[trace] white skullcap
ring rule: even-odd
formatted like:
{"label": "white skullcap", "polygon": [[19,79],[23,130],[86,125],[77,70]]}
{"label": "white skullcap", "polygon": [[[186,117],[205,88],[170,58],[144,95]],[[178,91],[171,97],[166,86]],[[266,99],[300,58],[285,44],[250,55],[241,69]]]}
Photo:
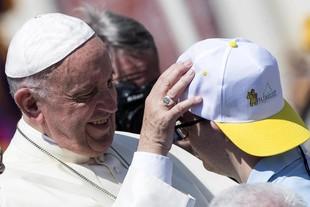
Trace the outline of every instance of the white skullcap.
{"label": "white skullcap", "polygon": [[27,77],[40,72],[58,62],[62,60],[72,52],[92,37],[95,33],[86,23],[79,19],[74,17],[58,13],[50,13],[37,16],[26,22],[22,27],[14,36],[9,46],[6,63],[5,70],[7,77],[16,78],[20,78]]}

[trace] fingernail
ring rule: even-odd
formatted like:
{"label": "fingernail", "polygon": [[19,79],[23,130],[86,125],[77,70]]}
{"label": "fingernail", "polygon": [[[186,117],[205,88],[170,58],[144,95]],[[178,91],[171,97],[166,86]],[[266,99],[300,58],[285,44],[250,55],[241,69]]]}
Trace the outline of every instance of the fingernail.
{"label": "fingernail", "polygon": [[186,61],[182,64],[186,67],[190,68],[193,64],[191,60],[188,60]]}
{"label": "fingernail", "polygon": [[198,97],[197,97],[194,99],[198,102],[196,103],[199,103],[203,101],[203,98],[200,96]]}
{"label": "fingernail", "polygon": [[195,71],[191,69],[187,71],[187,75],[190,76],[194,75],[195,73]]}

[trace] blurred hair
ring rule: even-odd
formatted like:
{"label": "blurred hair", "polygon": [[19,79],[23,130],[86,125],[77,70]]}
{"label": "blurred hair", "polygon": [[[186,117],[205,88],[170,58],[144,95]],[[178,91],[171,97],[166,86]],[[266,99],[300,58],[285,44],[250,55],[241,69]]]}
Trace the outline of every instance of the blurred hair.
{"label": "blurred hair", "polygon": [[[115,75],[114,78],[118,96],[118,110],[116,113],[116,130],[127,131],[135,133],[139,133],[141,129],[143,117],[144,106],[145,100],[159,75],[159,59],[157,49],[153,38],[150,32],[140,23],[132,18],[120,15],[106,10],[100,11],[89,5],[85,5],[84,7],[79,9],[83,12],[84,19],[96,33],[99,38],[106,44],[111,58],[115,74],[121,71],[121,75],[119,76]],[[136,61],[137,64],[128,63],[118,64],[122,59]],[[134,82],[138,79],[145,81],[138,84]],[[130,70],[123,65],[129,66]],[[145,79],[141,78],[143,74]]]}
{"label": "blurred hair", "polygon": [[157,55],[157,49],[153,38],[149,31],[141,24],[137,21],[131,18],[125,16],[119,15],[110,11],[99,11],[95,8],[89,5],[86,5],[81,9],[84,15],[84,20],[94,29],[97,34],[103,41],[107,42],[109,46],[116,48],[120,48],[128,50],[137,50],[135,51],[150,49],[154,50]]}
{"label": "blurred hair", "polygon": [[306,203],[296,194],[288,189],[285,189],[283,186],[272,183],[259,183],[257,184],[242,184],[235,186],[223,191],[214,198],[211,202],[209,206],[212,207],[227,207],[225,206],[234,207],[271,207],[269,206],[278,207],[306,207]]}

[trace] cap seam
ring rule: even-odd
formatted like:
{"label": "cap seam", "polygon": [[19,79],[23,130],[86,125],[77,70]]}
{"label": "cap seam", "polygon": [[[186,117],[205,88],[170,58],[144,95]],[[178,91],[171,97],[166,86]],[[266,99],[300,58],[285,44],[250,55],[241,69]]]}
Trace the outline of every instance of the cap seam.
{"label": "cap seam", "polygon": [[226,72],[228,59],[231,53],[232,48],[231,47],[227,47],[224,54],[224,59],[222,73],[223,73],[222,77],[221,86],[221,90],[220,95],[221,93],[220,100],[221,98],[220,103],[220,120],[223,121],[223,109],[224,101],[225,91],[223,87],[225,83]]}

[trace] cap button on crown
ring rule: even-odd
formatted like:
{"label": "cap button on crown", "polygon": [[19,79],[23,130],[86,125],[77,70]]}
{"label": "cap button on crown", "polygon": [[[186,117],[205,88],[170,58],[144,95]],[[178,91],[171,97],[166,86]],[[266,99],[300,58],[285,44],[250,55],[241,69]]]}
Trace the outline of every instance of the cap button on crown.
{"label": "cap button on crown", "polygon": [[230,40],[232,41],[228,41],[230,42],[228,43],[230,47],[235,48],[239,47],[238,46],[237,42],[235,41],[237,40]]}

